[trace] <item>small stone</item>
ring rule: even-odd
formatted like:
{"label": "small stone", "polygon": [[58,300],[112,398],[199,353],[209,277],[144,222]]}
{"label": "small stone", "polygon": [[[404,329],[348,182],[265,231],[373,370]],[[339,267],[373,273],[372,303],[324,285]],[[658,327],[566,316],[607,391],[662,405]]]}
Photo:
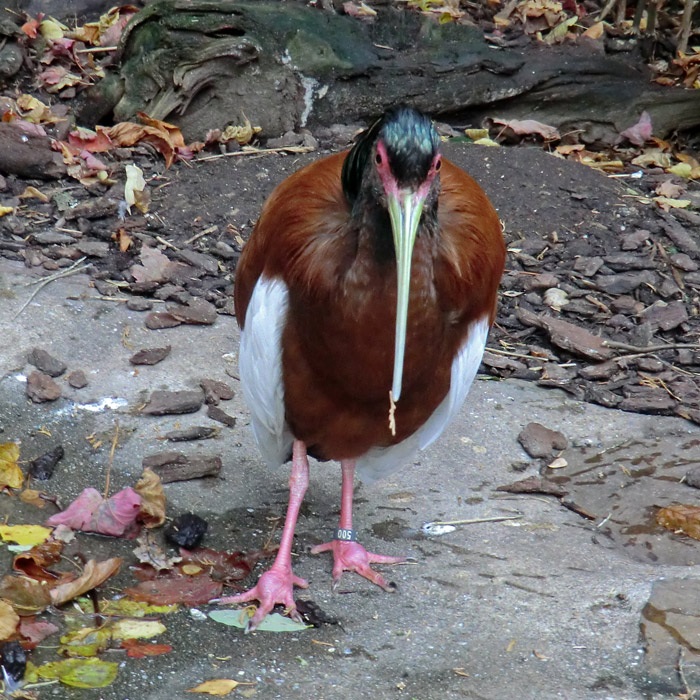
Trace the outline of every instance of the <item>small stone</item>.
{"label": "small stone", "polygon": [[189,441],[213,438],[218,434],[220,429],[216,427],[206,426],[190,426],[190,427],[167,432],[164,437],[171,442]]}
{"label": "small stone", "polygon": [[681,270],[690,272],[697,271],[700,267],[690,256],[684,253],[679,253],[670,256],[670,260],[673,265]]}
{"label": "small stone", "polygon": [[226,243],[222,241],[218,241],[215,245],[212,252],[220,257],[225,260],[230,260],[235,258],[237,254],[234,248]]}
{"label": "small stone", "polygon": [[218,263],[215,258],[207,254],[189,250],[185,250],[178,252],[177,257],[187,263],[195,267],[203,270],[209,274],[217,274],[219,270]]}
{"label": "small stone", "polygon": [[155,298],[163,301],[171,299],[184,292],[184,287],[168,283],[169,284],[165,284],[155,291],[154,296]]}
{"label": "small stone", "polygon": [[84,372],[84,371],[78,369],[73,371],[68,375],[67,380],[69,385],[73,388],[78,389],[82,389],[88,385],[88,381]]}
{"label": "small stone", "polygon": [[126,303],[127,309],[134,311],[147,311],[153,308],[154,304],[151,300],[141,297],[134,297],[129,299]]}
{"label": "small stone", "polygon": [[645,371],[659,372],[663,370],[664,364],[659,360],[652,357],[642,357],[637,359],[635,363],[637,368],[637,369]]}
{"label": "small stone", "polygon": [[627,295],[622,295],[612,300],[610,306],[611,310],[617,313],[627,314],[631,315],[640,313],[644,308],[643,304],[632,297]]}
{"label": "small stone", "polygon": [[691,487],[695,488],[700,489],[700,466],[690,469],[686,474],[683,483],[684,483]]}
{"label": "small stone", "polygon": [[603,265],[603,259],[599,257],[578,257],[574,264],[574,271],[578,272],[586,277],[591,277],[597,273]]}
{"label": "small stone", "polygon": [[547,289],[557,287],[559,281],[557,277],[550,273],[543,273],[528,277],[525,284],[525,290],[528,291]]}
{"label": "small stone", "polygon": [[654,269],[656,266],[656,262],[651,256],[645,255],[637,255],[633,253],[621,252],[623,253],[614,253],[605,257],[604,261],[607,266],[613,270],[617,271],[647,269]]}
{"label": "small stone", "polygon": [[64,457],[64,449],[60,444],[53,449],[41,456],[31,462],[29,466],[29,473],[33,478],[41,481],[50,479],[58,462]]}
{"label": "small stone", "polygon": [[52,377],[57,377],[62,375],[67,369],[67,365],[51,355],[46,351],[40,348],[33,348],[28,358],[29,362],[42,372]]}
{"label": "small stone", "polygon": [[648,414],[667,413],[673,409],[676,405],[676,401],[664,391],[650,389],[636,395],[624,398],[618,405],[619,409],[631,412]]}
{"label": "small stone", "polygon": [[167,540],[179,547],[191,550],[199,546],[208,528],[208,523],[197,515],[190,513],[186,513],[174,519],[164,533]]}
{"label": "small stone", "polygon": [[169,344],[167,347],[144,349],[137,351],[129,360],[130,363],[134,365],[154,365],[165,359],[170,353],[172,348]]}
{"label": "small stone", "polygon": [[236,425],[236,417],[231,416],[215,405],[209,405],[207,412],[208,417],[232,428]]}
{"label": "small stone", "polygon": [[235,394],[232,388],[222,382],[211,379],[203,379],[200,383],[205,395],[205,400],[207,404],[218,404],[220,400],[229,400],[233,398]]}
{"label": "small stone", "polygon": [[623,251],[636,250],[643,246],[652,234],[646,230],[640,230],[624,235],[621,239],[621,248]]}
{"label": "small stone", "polygon": [[522,430],[518,436],[518,440],[526,452],[532,457],[549,457],[557,451],[565,450],[568,446],[568,440],[562,433],[548,428],[536,422],[531,422]]}
{"label": "small stone", "polygon": [[222,458],[216,455],[212,456],[201,455],[189,457],[174,451],[167,451],[145,457],[142,461],[143,469],[150,468],[160,477],[163,483],[187,480],[209,476],[217,476],[222,468]]}
{"label": "small stone", "polygon": [[186,306],[168,307],[168,313],[176,319],[183,323],[199,325],[211,325],[217,320],[217,314],[215,306],[208,302],[202,299],[194,299]]}
{"label": "small stone", "polygon": [[94,257],[105,258],[109,253],[109,243],[102,241],[82,240],[77,242],[75,247],[84,255],[90,257]]}
{"label": "small stone", "polygon": [[149,403],[140,411],[144,414],[157,416],[164,415],[194,413],[200,409],[203,403],[203,394],[198,391],[167,391],[160,390],[152,392]]}
{"label": "small stone", "polygon": [[57,399],[61,396],[61,390],[57,383],[47,374],[39,371],[33,371],[27,378],[26,392],[29,398],[36,403],[40,403],[48,401],[53,401]]}
{"label": "small stone", "polygon": [[640,286],[645,283],[653,284],[657,276],[650,271],[645,270],[640,272],[628,272],[612,275],[600,275],[596,276],[595,281],[600,290],[611,295],[628,294],[636,289]]}
{"label": "small stone", "polygon": [[74,238],[70,235],[53,230],[39,232],[31,236],[31,240],[42,245],[56,245],[71,244],[74,242]]}
{"label": "small stone", "polygon": [[590,365],[579,370],[579,374],[585,379],[594,381],[607,380],[611,379],[619,370],[617,362],[612,360],[594,365]]}
{"label": "small stone", "polygon": [[175,327],[180,325],[183,323],[170,314],[165,312],[151,312],[146,316],[145,323],[146,327],[152,330]]}
{"label": "small stone", "polygon": [[642,317],[645,321],[650,323],[653,329],[659,328],[664,331],[672,330],[688,320],[689,317],[684,303],[680,300],[668,303],[658,300],[642,312]]}
{"label": "small stone", "polygon": [[98,197],[78,204],[70,208],[63,212],[64,217],[69,220],[76,219],[82,217],[88,219],[100,218],[118,214],[119,202],[113,199],[109,199],[105,197]]}

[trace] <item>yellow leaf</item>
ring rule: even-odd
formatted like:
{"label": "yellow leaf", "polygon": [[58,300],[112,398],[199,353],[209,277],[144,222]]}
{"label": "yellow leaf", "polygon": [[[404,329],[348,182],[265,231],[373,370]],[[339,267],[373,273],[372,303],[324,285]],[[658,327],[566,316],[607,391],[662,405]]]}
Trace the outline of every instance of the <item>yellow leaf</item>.
{"label": "yellow leaf", "polygon": [[51,535],[52,529],[37,525],[23,525],[7,526],[0,526],[0,535],[4,541],[12,541],[18,543],[16,544],[35,546],[44,542]]}
{"label": "yellow leaf", "polygon": [[678,163],[670,168],[666,171],[678,176],[685,178],[690,178],[692,173],[692,166],[687,163]]}
{"label": "yellow leaf", "polygon": [[0,205],[0,217],[4,216],[13,212],[14,208],[13,207],[5,206]]}
{"label": "yellow leaf", "polygon": [[490,147],[498,147],[500,144],[493,140],[489,138],[480,138],[474,141],[475,145],[480,145]]}
{"label": "yellow leaf", "polygon": [[201,693],[219,696],[227,695],[240,685],[253,685],[253,683],[244,683],[229,679],[217,679],[215,680],[207,681],[193,688],[186,691],[192,693]]}
{"label": "yellow leaf", "polygon": [[35,506],[39,508],[44,508],[47,502],[41,497],[41,493],[37,490],[31,489],[24,489],[20,494],[20,499],[24,502]]}
{"label": "yellow leaf", "polygon": [[15,631],[20,619],[19,617],[10,604],[3,600],[0,600],[0,641],[7,640]]}
{"label": "yellow leaf", "polygon": [[68,686],[83,688],[99,688],[109,686],[116,677],[119,664],[115,662],[106,662],[96,658],[86,659],[67,659],[62,661],[50,662],[38,667],[28,662],[24,681],[35,682],[40,678],[47,679],[56,679]]}
{"label": "yellow leaf", "polygon": [[125,639],[150,638],[161,634],[166,631],[166,628],[161,622],[149,620],[141,620],[128,619],[115,622],[112,626],[112,637],[116,639]]}
{"label": "yellow leaf", "polygon": [[581,35],[594,40],[598,39],[603,35],[605,23],[601,21],[594,24],[585,31]]}
{"label": "yellow leaf", "polygon": [[475,141],[479,139],[485,138],[489,138],[489,133],[488,129],[482,128],[475,128],[473,129],[465,129],[464,134],[469,138]]}
{"label": "yellow leaf", "polygon": [[198,574],[202,571],[202,567],[195,564],[187,564],[182,566],[182,570],[185,574],[190,576],[194,576]]}
{"label": "yellow leaf", "polygon": [[243,113],[244,124],[240,126],[229,125],[229,126],[225,128],[220,138],[221,143],[232,140],[236,140],[241,145],[248,144],[257,133],[261,132],[262,128],[258,126],[252,126],[250,122]]}
{"label": "yellow leaf", "polygon": [[141,498],[140,512],[139,517],[148,528],[157,527],[163,524],[165,520],[165,507],[166,501],[160,477],[148,467],[144,469],[141,479],[140,478],[135,487],[135,490]]}
{"label": "yellow leaf", "polygon": [[27,186],[22,194],[18,195],[20,199],[36,198],[44,202],[48,202],[50,198],[36,188],[32,186]]}
{"label": "yellow leaf", "polygon": [[134,204],[145,214],[148,210],[148,201],[150,198],[147,193],[147,186],[142,171],[139,167],[132,164],[126,164],[125,200],[129,208]]}
{"label": "yellow leaf", "polygon": [[0,445],[0,489],[8,486],[12,488],[21,488],[24,478],[18,465],[19,453],[19,446],[15,443],[5,443]]}
{"label": "yellow leaf", "polygon": [[65,27],[54,20],[49,19],[41,22],[39,26],[40,31],[43,37],[49,41],[57,41],[63,38],[63,30]]}
{"label": "yellow leaf", "polygon": [[663,209],[667,211],[671,208],[686,208],[690,206],[692,200],[671,199],[673,198],[663,197],[658,196],[653,198],[656,203]]}

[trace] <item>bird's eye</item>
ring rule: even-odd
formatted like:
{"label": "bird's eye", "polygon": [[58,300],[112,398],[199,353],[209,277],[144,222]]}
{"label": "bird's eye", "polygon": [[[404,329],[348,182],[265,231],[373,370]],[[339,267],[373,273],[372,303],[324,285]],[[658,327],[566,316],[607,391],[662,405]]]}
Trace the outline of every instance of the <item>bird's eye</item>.
{"label": "bird's eye", "polygon": [[382,157],[380,153],[378,151],[375,156],[375,162],[377,165],[381,165],[382,163]]}
{"label": "bird's eye", "polygon": [[441,164],[442,162],[440,158],[436,163],[434,168],[436,173],[437,172],[440,171],[441,167]]}

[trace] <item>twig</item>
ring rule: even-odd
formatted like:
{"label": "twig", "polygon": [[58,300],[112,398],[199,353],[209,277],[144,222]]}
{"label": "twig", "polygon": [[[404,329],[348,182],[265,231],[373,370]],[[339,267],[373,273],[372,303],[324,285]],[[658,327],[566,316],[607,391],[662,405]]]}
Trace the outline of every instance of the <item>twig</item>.
{"label": "twig", "polygon": [[158,235],[156,235],[155,238],[156,240],[167,247],[172,249],[173,250],[180,252],[180,248],[170,243],[170,242]]}
{"label": "twig", "polygon": [[247,148],[243,150],[208,156],[202,158],[198,158],[196,162],[201,162],[228,157],[234,157],[250,155],[256,155],[276,153],[305,153],[313,151],[314,148],[306,146],[282,146],[284,147],[258,149],[254,148]]}
{"label": "twig", "polygon": [[613,349],[617,349],[625,351],[639,353],[640,356],[649,354],[665,350],[682,349],[689,349],[700,350],[700,344],[678,343],[661,344],[644,347],[637,346],[625,343],[614,341],[606,340],[602,342],[603,346]]}
{"label": "twig", "polygon": [[534,356],[499,349],[488,347],[487,346],[486,351],[495,354],[532,360],[542,360],[546,358],[538,358]]}
{"label": "twig", "polygon": [[217,225],[213,225],[189,238],[181,245],[186,246],[205,236],[215,232],[219,229]]}
{"label": "twig", "polygon": [[428,523],[425,523],[424,527],[428,525],[436,525],[440,526],[449,525],[462,525],[475,524],[489,522],[495,522],[522,519],[523,515],[516,515],[514,516],[497,516],[484,518],[466,519],[450,521],[432,521]]}
{"label": "twig", "polygon": [[118,440],[119,432],[119,422],[115,420],[115,432],[110,451],[108,462],[106,481],[104,496],[105,501],[108,497],[110,484],[111,472],[113,461],[114,454]]}
{"label": "twig", "polygon": [[26,287],[37,283],[37,287],[14,315],[13,320],[17,318],[31,302],[42,289],[51,282],[59,278],[71,275],[81,271],[90,265],[85,265],[81,267],[75,267],[87,258],[83,257],[74,263],[68,268],[58,273],[56,273],[42,280],[29,283]]}
{"label": "twig", "polygon": [[677,668],[680,679],[684,687],[684,693],[677,696],[683,700],[693,700],[696,696],[696,691],[691,689],[686,679],[683,666],[684,660],[684,648],[679,649],[679,657],[677,665]]}

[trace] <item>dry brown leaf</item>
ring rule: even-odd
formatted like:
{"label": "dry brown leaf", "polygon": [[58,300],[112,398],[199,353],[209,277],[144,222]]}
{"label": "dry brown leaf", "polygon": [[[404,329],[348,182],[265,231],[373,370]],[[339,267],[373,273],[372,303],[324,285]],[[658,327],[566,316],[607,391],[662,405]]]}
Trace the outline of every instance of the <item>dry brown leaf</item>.
{"label": "dry brown leaf", "polygon": [[20,494],[20,499],[24,502],[39,508],[44,508],[47,502],[40,496],[42,495],[40,491],[33,489],[24,489]]}
{"label": "dry brown leaf", "polygon": [[118,571],[122,562],[121,558],[116,557],[100,562],[89,560],[86,564],[82,575],[73,581],[57,586],[50,591],[51,600],[52,604],[58,606],[100,585]]}
{"label": "dry brown leaf", "polygon": [[32,186],[27,186],[22,194],[18,195],[20,199],[24,199],[35,198],[39,199],[43,202],[49,202],[49,197],[40,191],[36,188]]}
{"label": "dry brown leaf", "polygon": [[136,483],[135,490],[141,497],[141,506],[139,516],[140,520],[149,528],[157,527],[163,524],[165,520],[165,511],[166,499],[163,490],[161,479],[153,470],[148,467],[144,469],[141,479]]}
{"label": "dry brown leaf", "polygon": [[675,532],[679,531],[695,539],[700,540],[700,506],[688,505],[674,505],[660,509],[655,517],[658,524],[666,528]]}
{"label": "dry brown leaf", "polygon": [[19,616],[8,602],[0,600],[0,641],[6,640],[13,635],[20,620]]}
{"label": "dry brown leaf", "polygon": [[29,616],[40,612],[51,604],[50,587],[46,584],[24,576],[16,576],[6,575],[0,582],[0,597],[11,603],[16,612],[22,616]]}
{"label": "dry brown leaf", "polygon": [[512,120],[493,119],[493,123],[502,125],[506,128],[510,128],[516,135],[540,135],[546,140],[560,139],[560,134],[556,128],[531,119],[523,120],[512,119]]}
{"label": "dry brown leaf", "polygon": [[662,197],[666,197],[674,199],[680,197],[678,196],[684,192],[684,188],[674,183],[671,177],[658,184],[655,190],[656,194]]}
{"label": "dry brown leaf", "polygon": [[605,23],[601,21],[594,24],[585,31],[582,36],[595,40],[600,39],[604,32]]}

